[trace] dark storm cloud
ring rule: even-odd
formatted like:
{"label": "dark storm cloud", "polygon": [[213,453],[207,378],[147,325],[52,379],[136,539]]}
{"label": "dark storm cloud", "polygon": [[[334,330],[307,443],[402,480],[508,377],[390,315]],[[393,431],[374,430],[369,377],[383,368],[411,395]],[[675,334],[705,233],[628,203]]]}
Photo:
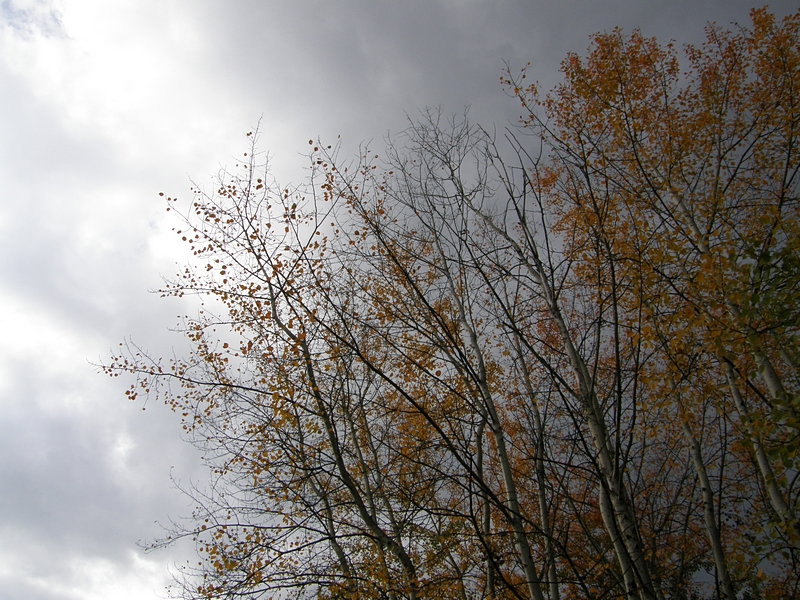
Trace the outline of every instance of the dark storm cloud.
{"label": "dark storm cloud", "polygon": [[[734,20],[747,24],[751,3],[739,1],[693,2],[654,2],[565,0],[558,2],[494,2],[443,0],[436,2],[306,2],[292,3],[238,2],[234,11],[229,4],[205,3],[190,15],[196,29],[207,33],[203,54],[204,70],[230,99],[251,111],[251,126],[260,114],[264,114],[263,142],[266,149],[302,148],[303,140],[319,136],[328,141],[341,134],[352,149],[364,140],[381,140],[390,130],[395,133],[406,126],[406,114],[414,118],[421,108],[442,106],[446,111],[459,112],[470,105],[472,119],[502,127],[520,116],[515,100],[506,97],[498,81],[507,63],[515,72],[531,61],[530,77],[540,82],[545,91],[557,83],[559,65],[568,51],[585,52],[592,32],[609,31],[618,26],[629,32],[638,27],[644,35],[695,43],[702,42],[704,25],[713,20],[726,27]],[[773,7],[779,15],[791,9],[790,2]]]}
{"label": "dark storm cloud", "polygon": [[[58,3],[0,1],[0,220],[0,308],[4,334],[0,343],[0,599],[137,598],[162,586],[168,560],[187,557],[185,548],[140,558],[134,542],[158,535],[156,521],[188,513],[192,506],[170,487],[170,471],[185,481],[202,479],[196,452],[180,440],[178,419],[159,404],[130,404],[121,398],[128,381],[100,378],[88,361],[102,360],[128,334],[158,354],[181,353],[182,340],[166,331],[191,306],[147,294],[187,259],[169,231],[176,223],[165,216],[158,191],[188,197],[188,174],[206,187],[220,164],[230,165],[246,146],[244,134],[261,119],[261,149],[274,155],[275,176],[283,182],[300,179],[309,137],[332,141],[341,133],[347,153],[369,139],[378,151],[387,132],[397,132],[426,105],[458,113],[470,105],[472,119],[501,128],[516,120],[520,110],[498,84],[505,62],[517,70],[530,60],[530,76],[548,89],[558,81],[558,66],[568,51],[584,53],[592,32],[640,28],[644,35],[699,44],[706,21],[748,23],[749,2],[560,1],[550,2],[443,0],[436,2],[199,2],[65,0]],[[772,3],[779,17],[796,8],[793,2]]]}

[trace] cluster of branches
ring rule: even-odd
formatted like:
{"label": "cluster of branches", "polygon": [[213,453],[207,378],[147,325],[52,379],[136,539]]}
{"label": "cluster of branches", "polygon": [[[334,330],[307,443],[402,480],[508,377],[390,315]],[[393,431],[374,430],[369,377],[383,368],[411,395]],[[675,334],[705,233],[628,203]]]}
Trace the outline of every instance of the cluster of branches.
{"label": "cluster of branches", "polygon": [[311,177],[304,188],[282,189],[268,179],[253,150],[238,172],[222,176],[213,194],[197,190],[180,232],[197,260],[164,289],[166,295],[200,294],[205,304],[185,330],[195,349],[185,358],[159,362],[129,347],[106,370],[138,376],[128,395],[156,393],[183,415],[185,430],[213,468],[210,487],[192,492],[199,506],[191,524],[169,534],[194,538],[203,559],[179,589],[189,598],[654,598],[797,596],[800,592],[800,490],[798,484],[800,225],[798,133],[800,129],[800,12],[779,22],[764,10],[754,11],[752,28],[729,32],[709,26],[707,44],[687,50],[689,70],[681,75],[676,51],[637,34],[597,34],[587,57],[570,56],[563,64],[564,82],[542,99],[521,73],[503,80],[527,112],[523,127],[498,140],[464,118],[447,121],[432,111],[389,145],[383,160],[368,153],[345,165],[332,147],[313,146]]}

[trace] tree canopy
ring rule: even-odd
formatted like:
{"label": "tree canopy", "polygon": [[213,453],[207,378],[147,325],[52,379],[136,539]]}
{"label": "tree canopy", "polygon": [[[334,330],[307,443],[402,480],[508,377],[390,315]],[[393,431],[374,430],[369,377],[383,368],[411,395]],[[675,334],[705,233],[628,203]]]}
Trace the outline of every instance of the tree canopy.
{"label": "tree canopy", "polygon": [[188,207],[167,197],[194,259],[162,290],[166,296],[200,295],[203,308],[184,327],[193,349],[187,356],[159,361],[126,344],[105,370],[136,375],[128,395],[156,394],[182,415],[187,437],[201,449],[213,475],[208,487],[190,491],[198,504],[191,526],[169,532],[163,544],[182,536],[194,538],[202,561],[175,590],[191,598],[593,598],[796,597],[800,592],[800,483],[798,477],[800,362],[800,12],[778,21],[764,8],[752,11],[752,26],[731,31],[708,25],[706,43],[681,52],[635,33],[596,34],[586,56],[569,55],[562,64],[563,82],[543,96],[524,71],[503,76],[504,88],[522,103],[523,123],[496,136],[463,118],[428,110],[378,156],[368,150],[348,161],[333,147],[311,142],[309,181],[296,188],[281,187],[260,161],[254,134],[244,162],[206,191],[198,186]]}

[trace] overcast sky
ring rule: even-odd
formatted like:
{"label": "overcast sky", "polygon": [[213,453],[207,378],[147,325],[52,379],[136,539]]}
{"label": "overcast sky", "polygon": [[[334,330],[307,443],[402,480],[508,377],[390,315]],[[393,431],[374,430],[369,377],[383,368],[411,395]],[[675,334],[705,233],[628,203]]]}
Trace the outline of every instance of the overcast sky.
{"label": "overcast sky", "polygon": [[[158,355],[182,348],[182,339],[168,330],[188,307],[147,293],[186,260],[158,192],[188,197],[189,178],[203,185],[248,148],[244,134],[261,121],[261,149],[271,154],[275,177],[283,183],[302,177],[308,139],[342,137],[346,153],[371,140],[374,148],[427,105],[458,113],[470,106],[472,119],[501,128],[518,117],[518,107],[498,86],[505,60],[515,69],[531,61],[530,73],[547,89],[558,81],[558,65],[568,51],[585,52],[592,32],[639,28],[647,36],[699,43],[707,22],[747,24],[750,1],[424,0],[307,1],[227,0],[0,0],[0,600],[136,600],[163,597],[171,565],[194,559],[190,546],[145,554],[135,544],[158,536],[160,522],[190,513],[191,507],[170,480],[204,481],[195,451],[181,440],[178,419],[157,402],[130,403],[122,396],[128,382],[99,375],[91,363],[105,360],[120,341],[129,336]],[[796,1],[771,2],[779,17],[796,8]]]}

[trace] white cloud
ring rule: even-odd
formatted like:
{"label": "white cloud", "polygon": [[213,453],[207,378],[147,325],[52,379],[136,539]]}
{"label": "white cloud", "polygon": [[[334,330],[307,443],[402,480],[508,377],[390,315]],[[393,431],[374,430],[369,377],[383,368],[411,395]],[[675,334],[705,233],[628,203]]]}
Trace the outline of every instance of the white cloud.
{"label": "white cloud", "polygon": [[37,34],[49,37],[60,37],[64,35],[64,31],[60,11],[49,2],[45,0],[3,0],[0,4],[0,18],[20,36],[29,37]]}
{"label": "white cloud", "polygon": [[58,558],[58,563],[53,565],[52,558],[39,554],[24,541],[18,538],[9,540],[19,545],[3,544],[0,548],[0,585],[4,598],[33,600],[39,598],[66,600],[136,600],[166,596],[165,589],[172,581],[171,576],[164,566],[162,560],[133,551],[128,551],[122,560],[112,561],[100,555],[63,555]]}

